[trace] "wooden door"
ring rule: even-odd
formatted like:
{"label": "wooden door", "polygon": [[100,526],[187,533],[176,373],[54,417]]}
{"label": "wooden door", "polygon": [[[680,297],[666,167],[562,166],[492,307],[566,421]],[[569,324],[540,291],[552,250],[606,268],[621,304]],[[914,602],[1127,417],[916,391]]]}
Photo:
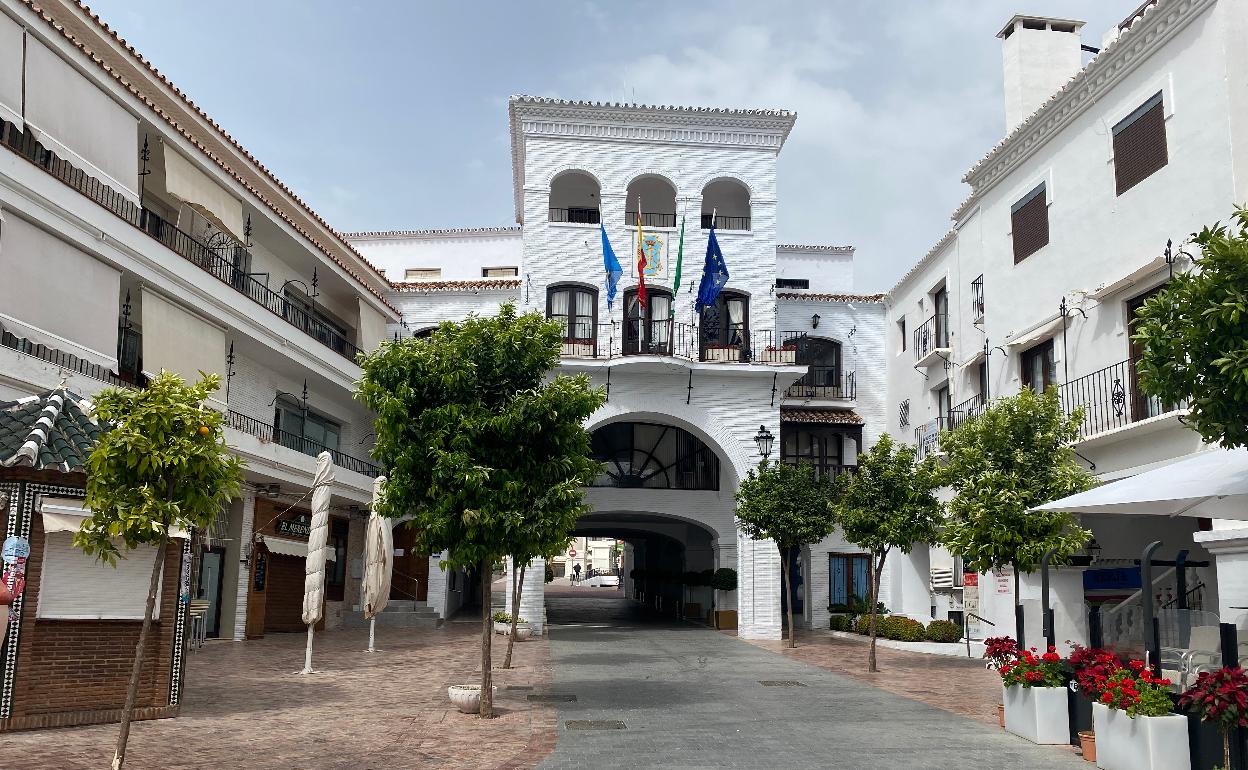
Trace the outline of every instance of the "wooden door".
{"label": "wooden door", "polygon": [[415,532],[408,527],[400,524],[394,528],[394,544],[395,552],[390,595],[390,600],[427,600],[427,592],[429,560],[427,555],[414,553],[412,546],[415,539]]}

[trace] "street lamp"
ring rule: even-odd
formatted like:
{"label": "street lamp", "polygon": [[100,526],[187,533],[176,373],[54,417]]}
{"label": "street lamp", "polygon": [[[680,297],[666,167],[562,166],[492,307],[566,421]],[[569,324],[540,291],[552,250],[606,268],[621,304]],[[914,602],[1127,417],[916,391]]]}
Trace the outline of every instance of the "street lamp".
{"label": "street lamp", "polygon": [[760,424],[760,429],[753,439],[757,445],[759,453],[762,458],[763,462],[767,461],[771,453],[774,440],[774,435],[764,426]]}

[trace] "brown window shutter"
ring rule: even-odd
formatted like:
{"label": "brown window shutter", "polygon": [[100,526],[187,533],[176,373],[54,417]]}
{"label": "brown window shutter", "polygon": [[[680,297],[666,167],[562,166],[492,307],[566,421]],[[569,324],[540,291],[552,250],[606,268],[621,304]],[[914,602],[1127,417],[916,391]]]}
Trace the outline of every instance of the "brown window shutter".
{"label": "brown window shutter", "polygon": [[1129,117],[1115,126],[1113,138],[1116,194],[1121,195],[1169,163],[1163,104],[1159,95],[1145,104],[1147,108]]}
{"label": "brown window shutter", "polygon": [[1049,243],[1049,228],[1047,198],[1043,183],[1012,209],[1011,219],[1014,259],[1015,265]]}

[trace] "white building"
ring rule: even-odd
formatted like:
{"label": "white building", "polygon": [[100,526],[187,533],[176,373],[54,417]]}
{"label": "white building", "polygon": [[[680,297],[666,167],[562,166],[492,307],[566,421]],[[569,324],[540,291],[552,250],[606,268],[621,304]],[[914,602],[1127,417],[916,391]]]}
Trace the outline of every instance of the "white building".
{"label": "white building", "polygon": [[[1182,405],[1165,405],[1139,392],[1132,360],[1138,355],[1129,338],[1133,310],[1175,271],[1189,267],[1177,253],[1188,234],[1227,216],[1248,198],[1245,141],[1248,129],[1248,73],[1239,39],[1248,26],[1248,10],[1242,3],[1208,0],[1157,0],[1105,36],[1103,48],[1082,67],[1080,22],[1017,15],[1001,30],[1008,135],[964,176],[972,192],[953,214],[953,227],[889,292],[887,329],[888,395],[886,430],[936,452],[936,433],[981,410],[986,398],[1055,385],[1069,410],[1082,406],[1087,414],[1078,445],[1079,458],[1103,481],[1121,478],[1209,449],[1182,421]],[[1171,570],[1158,568],[1159,582],[1145,593],[1160,610],[1191,605],[1232,622],[1243,618],[1243,561],[1248,534],[1242,523],[1124,516],[1083,516],[1102,551],[1101,567],[1123,566],[1130,573],[1148,541],[1165,542],[1158,558],[1173,560],[1184,550],[1189,560],[1211,565],[1185,571],[1185,592]],[[1087,640],[1087,603],[1117,595],[1104,606],[1106,635],[1132,625],[1117,601],[1133,593],[1130,584],[1108,585],[1094,569],[1086,580],[1081,569],[1056,572],[1057,639]],[[911,557],[915,587],[930,570],[936,615],[958,610],[962,589],[951,585],[962,569],[940,548]],[[996,623],[996,633],[1013,631],[1012,575],[979,577],[979,613]],[[1039,640],[1039,575],[1022,578],[1030,644]]]}

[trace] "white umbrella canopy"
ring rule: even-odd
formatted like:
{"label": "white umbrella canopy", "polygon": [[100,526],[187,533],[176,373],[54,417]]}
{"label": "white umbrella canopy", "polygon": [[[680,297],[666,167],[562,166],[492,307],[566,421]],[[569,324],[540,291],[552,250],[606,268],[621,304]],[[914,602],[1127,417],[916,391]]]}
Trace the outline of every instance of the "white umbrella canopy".
{"label": "white umbrella canopy", "polygon": [[312,673],[311,652],[314,625],[321,619],[324,595],[325,565],[327,558],[328,524],[331,489],[335,476],[331,453],[324,451],[317,456],[317,468],[313,480],[310,530],[307,556],[305,562],[305,585],[302,618],[308,629],[308,638],[303,673]]}
{"label": "white umbrella canopy", "polygon": [[1035,511],[1063,511],[1075,513],[1110,513],[1175,516],[1248,520],[1248,449],[1206,451],[1183,460],[1036,507]]}
{"label": "white umbrella canopy", "polygon": [[375,616],[383,611],[388,603],[393,569],[393,540],[392,523],[377,513],[377,504],[386,478],[382,476],[374,479],[371,511],[366,530],[364,558],[364,576],[361,601],[364,617],[370,620],[369,652],[374,650],[374,630]]}

